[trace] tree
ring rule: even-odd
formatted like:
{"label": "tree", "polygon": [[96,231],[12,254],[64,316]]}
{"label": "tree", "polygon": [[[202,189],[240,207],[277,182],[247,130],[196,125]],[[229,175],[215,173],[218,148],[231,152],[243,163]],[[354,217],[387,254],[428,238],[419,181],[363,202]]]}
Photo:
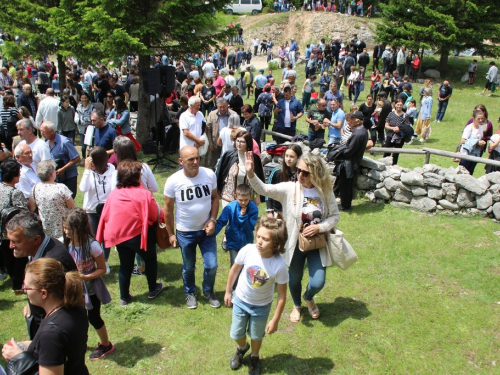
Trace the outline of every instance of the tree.
{"label": "tree", "polygon": [[442,71],[446,70],[449,54],[455,50],[461,51],[468,48],[476,48],[481,56],[500,56],[500,47],[496,44],[500,43],[500,26],[498,22],[499,11],[490,6],[488,1],[484,0],[408,0],[404,2],[394,0],[390,0],[385,4],[380,3],[382,23],[378,24],[376,29],[377,41],[398,46],[404,45],[410,49],[435,49],[441,54],[439,68]]}
{"label": "tree", "polygon": [[[150,56],[156,53],[164,53],[171,58],[185,59],[188,54],[200,53],[205,52],[216,46],[219,41],[225,41],[230,34],[235,35],[237,28],[228,29],[218,23],[214,15],[216,10],[220,10],[227,4],[227,0],[204,1],[200,0],[95,0],[96,6],[85,15],[84,20],[92,24],[91,32],[97,40],[102,41],[98,47],[107,55],[122,56],[129,53],[133,53],[139,55],[139,67],[140,89],[137,135],[139,142],[143,143],[149,136],[149,117],[150,97],[144,93],[142,89],[143,85],[142,72],[151,66]],[[90,34],[87,40],[93,40]]]}

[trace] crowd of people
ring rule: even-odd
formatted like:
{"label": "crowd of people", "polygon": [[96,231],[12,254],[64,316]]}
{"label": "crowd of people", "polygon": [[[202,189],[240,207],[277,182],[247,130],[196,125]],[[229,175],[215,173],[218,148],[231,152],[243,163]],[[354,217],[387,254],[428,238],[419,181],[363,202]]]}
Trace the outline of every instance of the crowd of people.
{"label": "crowd of people", "polygon": [[[230,369],[240,368],[245,354],[250,350],[250,374],[261,373],[259,354],[264,335],[275,332],[285,306],[287,284],[294,304],[288,318],[294,323],[301,322],[303,302],[312,319],[320,319],[321,312],[313,299],[325,285],[326,267],[330,266],[324,247],[305,252],[298,247],[299,234],[307,238],[330,232],[339,223],[339,212],[352,210],[353,182],[365,151],[378,144],[388,148],[400,148],[418,138],[424,143],[430,136],[434,97],[429,79],[421,88],[418,104],[413,86],[420,63],[418,55],[405,49],[376,45],[371,60],[365,43],[355,36],[346,46],[339,39],[305,46],[305,73],[297,72],[298,44],[293,38],[277,52],[287,64],[281,72],[260,70],[255,75],[247,65],[239,77],[235,72],[243,65],[243,47],[231,52],[224,47],[211,54],[195,55],[193,64],[169,61],[165,56],[155,56],[153,63],[176,65],[176,88],[163,97],[178,138],[180,168],[167,179],[164,188],[164,204],[158,204],[152,194],[160,189],[148,164],[138,161],[137,152],[142,148],[131,133],[130,113],[138,108],[138,61],[128,58],[129,68],[107,70],[105,66],[83,68],[76,62],[68,61],[68,69],[58,75],[54,64],[41,58],[37,64],[27,60],[11,73],[2,68],[0,77],[2,132],[0,207],[11,207],[9,221],[2,224],[0,278],[10,277],[13,291],[29,296],[24,313],[31,342],[11,342],[3,347],[3,357],[10,362],[20,355],[35,357],[41,369],[55,366],[55,373],[89,373],[84,365],[88,323],[94,327],[101,341],[88,357],[95,361],[115,351],[99,309],[112,300],[102,276],[111,272],[108,262],[111,247],[116,247],[119,259],[118,282],[120,307],[135,302],[130,283],[132,275],[145,276],[148,299],[155,299],[165,287],[158,279],[157,222],[164,222],[171,247],[180,247],[186,308],[195,310],[198,306],[195,272],[198,247],[203,258],[203,278],[201,294],[211,308],[222,306],[215,290],[218,262],[216,235],[224,231],[221,247],[231,255],[223,304],[234,309],[230,334],[238,346],[230,361]],[[311,148],[342,149],[342,162],[335,165],[335,183],[322,157],[304,153],[295,142],[282,148],[282,164],[266,179],[260,156],[267,129],[272,129],[278,146],[297,135],[297,120],[304,117],[307,124],[307,139]],[[487,149],[495,160],[500,153],[500,134],[494,134],[485,106],[478,105],[463,132],[458,152],[480,157]],[[436,122],[442,121],[454,89],[446,79],[438,88]],[[253,40],[254,54],[270,52],[269,39],[263,44]],[[64,75],[68,88],[59,93],[55,82]],[[276,310],[268,323],[275,287],[278,291]],[[372,67],[370,90],[364,88],[368,67]],[[258,205],[266,202],[266,215],[258,219]],[[476,163],[459,161],[472,175]],[[75,197],[83,192],[83,206],[75,208]],[[305,77],[299,100],[298,75]],[[225,65],[230,69],[225,78],[218,73]],[[359,104],[360,92],[369,91],[363,103]],[[303,293],[305,264],[309,274]],[[398,162],[398,153],[393,153],[393,164]],[[78,165],[85,167],[78,179]],[[74,145],[80,141],[80,153]]]}

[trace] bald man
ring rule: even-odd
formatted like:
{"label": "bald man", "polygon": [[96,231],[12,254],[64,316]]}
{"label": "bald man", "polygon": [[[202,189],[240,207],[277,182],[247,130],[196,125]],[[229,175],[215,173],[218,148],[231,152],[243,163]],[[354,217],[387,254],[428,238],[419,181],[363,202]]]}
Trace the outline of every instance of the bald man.
{"label": "bald man", "polygon": [[[200,160],[198,148],[194,146],[185,146],[180,150],[179,163],[183,168],[169,177],[166,182],[164,190],[165,210],[165,220],[170,242],[173,247],[180,246],[183,258],[183,269],[182,274],[186,296],[186,306],[190,309],[197,309],[195,278],[196,246],[200,248],[204,263],[204,273],[202,287],[204,296],[208,301],[211,307],[216,308],[220,307],[220,303],[214,293],[214,287],[217,268],[217,247],[215,234],[215,225],[217,221],[219,202],[215,173],[211,169],[200,167]],[[174,234],[174,204],[176,205],[175,220],[176,234]]]}

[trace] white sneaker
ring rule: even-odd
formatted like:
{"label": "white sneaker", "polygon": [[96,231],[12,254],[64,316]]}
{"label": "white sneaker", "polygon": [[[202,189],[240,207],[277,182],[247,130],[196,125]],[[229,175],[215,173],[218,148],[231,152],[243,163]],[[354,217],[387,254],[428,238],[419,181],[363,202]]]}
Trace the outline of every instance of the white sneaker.
{"label": "white sneaker", "polygon": [[414,139],[412,138],[408,143],[407,141],[406,145],[411,145],[412,144]]}
{"label": "white sneaker", "polygon": [[423,138],[419,139],[419,142],[424,143],[425,143],[425,139],[421,139]]}
{"label": "white sneaker", "polygon": [[110,268],[108,262],[104,263],[106,264],[106,274],[110,274]]}

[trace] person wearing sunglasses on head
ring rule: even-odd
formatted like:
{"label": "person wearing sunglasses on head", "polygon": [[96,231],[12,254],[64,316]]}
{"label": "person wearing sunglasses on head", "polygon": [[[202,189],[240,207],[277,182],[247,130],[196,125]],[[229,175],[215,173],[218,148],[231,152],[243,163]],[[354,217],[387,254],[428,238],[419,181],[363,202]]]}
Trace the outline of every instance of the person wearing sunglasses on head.
{"label": "person wearing sunglasses on head", "polygon": [[[333,192],[333,180],[323,159],[310,154],[303,156],[296,166],[296,181],[283,182],[276,184],[265,184],[256,175],[254,171],[254,159],[251,152],[247,152],[245,160],[245,167],[250,184],[257,194],[264,195],[281,203],[288,233],[288,239],[285,245],[284,259],[289,269],[289,286],[294,306],[290,316],[291,322],[299,322],[301,317],[301,307],[303,298],[313,319],[318,319],[320,315],[318,307],[314,301],[314,296],[321,291],[325,283],[326,267],[331,265],[331,259],[328,255],[325,247],[303,252],[299,250],[298,241],[300,230],[305,237],[312,237],[319,233],[327,233],[336,226],[339,220],[339,212]],[[306,259],[308,264],[309,282],[302,296],[302,281]]]}

